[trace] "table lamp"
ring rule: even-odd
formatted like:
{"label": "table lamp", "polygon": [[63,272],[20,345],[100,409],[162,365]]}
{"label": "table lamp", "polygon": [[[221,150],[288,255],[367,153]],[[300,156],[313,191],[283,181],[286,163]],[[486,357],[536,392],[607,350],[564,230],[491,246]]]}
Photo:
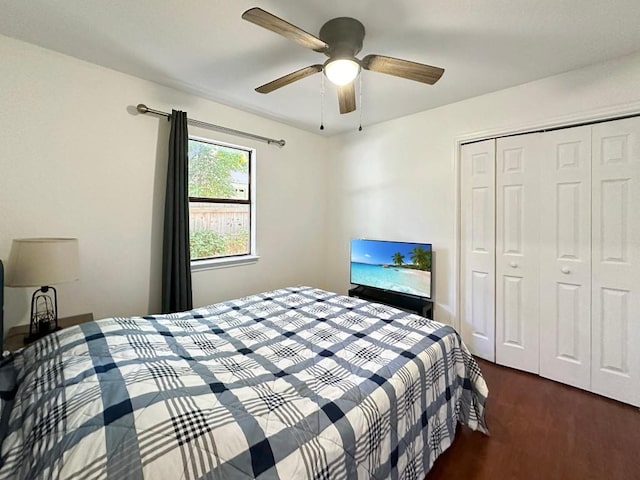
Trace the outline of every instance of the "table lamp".
{"label": "table lamp", "polygon": [[79,280],[79,265],[78,240],[74,238],[28,238],[13,240],[7,266],[7,286],[14,287],[40,286],[32,295],[29,335],[25,339],[25,343],[29,343],[38,339],[53,331],[59,330],[57,310],[57,290],[50,285]]}

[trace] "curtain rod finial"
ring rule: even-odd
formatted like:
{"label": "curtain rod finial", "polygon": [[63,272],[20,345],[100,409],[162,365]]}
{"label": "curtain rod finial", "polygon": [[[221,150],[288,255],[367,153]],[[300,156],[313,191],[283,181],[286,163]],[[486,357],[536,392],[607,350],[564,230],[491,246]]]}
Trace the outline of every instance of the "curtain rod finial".
{"label": "curtain rod finial", "polygon": [[146,113],[150,110],[149,109],[146,105],[142,104],[138,104],[136,108],[139,113]]}

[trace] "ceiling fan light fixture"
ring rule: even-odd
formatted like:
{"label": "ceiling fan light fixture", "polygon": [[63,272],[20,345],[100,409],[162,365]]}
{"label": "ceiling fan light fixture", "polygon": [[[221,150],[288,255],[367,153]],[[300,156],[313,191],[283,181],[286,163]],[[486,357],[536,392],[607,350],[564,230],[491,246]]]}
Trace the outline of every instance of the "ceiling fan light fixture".
{"label": "ceiling fan light fixture", "polygon": [[360,71],[360,64],[352,58],[339,58],[330,60],[324,65],[324,72],[328,79],[334,84],[338,86],[343,86],[348,84],[356,78]]}

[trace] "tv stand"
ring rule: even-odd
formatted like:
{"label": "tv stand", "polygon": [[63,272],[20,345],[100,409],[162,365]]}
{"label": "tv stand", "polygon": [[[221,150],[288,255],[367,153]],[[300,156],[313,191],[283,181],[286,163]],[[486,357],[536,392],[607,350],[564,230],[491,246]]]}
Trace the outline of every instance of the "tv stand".
{"label": "tv stand", "polygon": [[430,300],[400,293],[392,292],[375,288],[360,286],[352,287],[348,292],[349,296],[365,300],[384,304],[426,317],[433,320],[433,302]]}

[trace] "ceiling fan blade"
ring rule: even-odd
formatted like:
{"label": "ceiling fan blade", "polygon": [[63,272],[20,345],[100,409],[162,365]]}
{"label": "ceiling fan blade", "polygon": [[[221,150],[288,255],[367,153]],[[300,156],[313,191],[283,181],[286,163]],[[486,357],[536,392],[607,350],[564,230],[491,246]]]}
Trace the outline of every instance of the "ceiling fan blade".
{"label": "ceiling fan blade", "polygon": [[311,49],[315,51],[322,52],[328,49],[328,45],[323,41],[307,32],[260,8],[255,7],[246,11],[242,14],[242,18],[250,22],[281,35],[288,39],[292,40],[304,47]]}
{"label": "ceiling fan blade", "polygon": [[365,69],[396,76],[432,85],[438,81],[444,72],[444,69],[428,65],[381,55],[368,55],[363,58],[362,65]]}
{"label": "ceiling fan blade", "polygon": [[323,66],[319,64],[303,68],[299,70],[286,75],[256,88],[256,92],[266,94],[303,78],[322,71]]}
{"label": "ceiling fan blade", "polygon": [[338,97],[340,113],[342,114],[349,113],[356,110],[356,99],[355,92],[354,83],[353,81],[348,84],[338,87]]}

